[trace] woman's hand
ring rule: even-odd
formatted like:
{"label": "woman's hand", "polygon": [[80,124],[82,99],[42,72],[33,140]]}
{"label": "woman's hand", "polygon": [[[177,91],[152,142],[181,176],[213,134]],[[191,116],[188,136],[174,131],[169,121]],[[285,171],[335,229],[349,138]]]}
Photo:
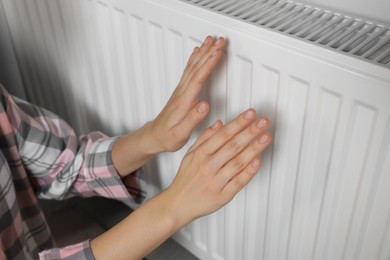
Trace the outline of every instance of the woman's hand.
{"label": "woman's hand", "polygon": [[209,111],[209,103],[199,100],[199,94],[206,80],[221,58],[223,49],[226,41],[221,37],[216,40],[212,37],[208,36],[201,47],[195,47],[193,52],[190,57],[179,83],[166,105],[159,115],[150,124],[151,139],[156,141],[155,153],[167,151],[175,151],[181,148],[188,140],[193,130],[207,115]]}
{"label": "woman's hand", "polygon": [[207,116],[209,109],[209,104],[203,101],[199,102],[199,95],[204,83],[222,56],[222,50],[225,44],[225,39],[220,37],[216,42],[213,37],[208,36],[201,47],[195,47],[193,52],[190,57],[181,79],[177,87],[166,105],[159,115],[152,121],[147,123],[137,131],[126,134],[116,141],[113,147],[112,157],[114,165],[121,176],[126,176],[145,164],[149,160],[158,153],[168,151],[175,151],[181,148],[188,140],[194,128]]}
{"label": "woman's hand", "polygon": [[206,129],[190,149],[183,160],[176,177],[170,187],[142,205],[125,219],[113,228],[90,242],[95,259],[141,259],[149,253],[178,230],[198,217],[212,213],[228,203],[254,176],[258,171],[261,165],[261,160],[258,156],[270,144],[271,138],[266,130],[270,122],[265,118],[256,119],[256,112],[251,108],[223,127],[219,120],[211,127]]}
{"label": "woman's hand", "polygon": [[224,126],[219,120],[211,127],[205,130],[188,152],[184,158],[180,167],[178,173],[171,186],[165,191],[168,195],[172,211],[176,215],[178,222],[184,225],[197,218],[212,213],[228,203],[254,176],[258,171],[262,162],[258,155],[270,144],[271,136],[266,131],[269,125],[268,119],[264,118],[260,118],[256,120],[256,112],[250,109],[240,115],[234,120]]}

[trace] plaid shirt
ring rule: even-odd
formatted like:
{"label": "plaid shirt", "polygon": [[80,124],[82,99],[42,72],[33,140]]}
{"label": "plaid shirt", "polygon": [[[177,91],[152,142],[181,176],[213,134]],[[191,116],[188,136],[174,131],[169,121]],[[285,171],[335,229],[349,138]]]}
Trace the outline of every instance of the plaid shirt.
{"label": "plaid shirt", "polygon": [[112,163],[111,154],[111,149],[116,138],[108,138],[100,133],[96,132],[77,138],[72,128],[57,116],[43,109],[13,97],[0,85],[0,249],[0,259],[37,259],[39,254],[39,259],[93,259],[93,255],[89,244],[89,240],[63,248],[53,248],[54,242],[44,216],[37,201],[37,197],[48,199],[64,199],[74,196],[100,196],[117,199],[129,205],[141,202],[144,194],[138,187],[139,181],[138,172],[129,176],[124,185]]}

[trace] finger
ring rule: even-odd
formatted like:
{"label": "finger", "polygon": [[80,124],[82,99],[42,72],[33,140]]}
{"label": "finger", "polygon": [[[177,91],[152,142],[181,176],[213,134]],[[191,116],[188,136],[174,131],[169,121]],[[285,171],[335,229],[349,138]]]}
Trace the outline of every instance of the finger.
{"label": "finger", "polygon": [[223,37],[219,37],[215,43],[210,47],[204,55],[199,55],[199,58],[196,63],[195,62],[191,70],[194,73],[196,73],[206,62],[209,58],[211,56],[217,51],[221,51],[224,47],[225,45],[225,41]]}
{"label": "finger", "polygon": [[231,160],[220,170],[216,176],[216,180],[218,187],[222,190],[231,179],[238,173],[245,169],[251,161],[258,157],[259,154],[271,143],[271,137],[268,132],[264,132],[263,134],[237,156]]}
{"label": "finger", "polygon": [[[189,59],[185,68],[181,79],[180,82],[183,83],[187,82],[187,79],[192,69],[201,56],[205,54],[210,47],[214,44],[214,38],[211,36],[207,36],[204,41],[201,47],[195,47]],[[181,84],[182,87],[185,84]]]}
{"label": "finger", "polygon": [[209,111],[209,107],[208,103],[203,101],[204,102],[201,102],[190,110],[186,115],[182,121],[177,125],[176,129],[181,133],[185,133],[189,136],[190,134],[193,130],[207,115]]}
{"label": "finger", "polygon": [[244,169],[244,170],[239,173],[232,178],[221,191],[223,197],[227,198],[228,201],[232,200],[237,193],[245,187],[256,174],[259,170],[262,164],[262,160],[259,158],[254,158]]}
{"label": "finger", "polygon": [[[213,170],[217,171],[221,168],[227,163],[241,153],[245,149],[246,149],[251,142],[257,137],[267,128],[269,124],[267,118],[262,118],[255,121],[250,125],[242,131],[236,135],[219,149],[214,155],[212,155],[210,159]],[[242,167],[246,164],[241,165],[243,163],[241,159],[239,162]],[[237,160],[233,160],[233,164],[237,162]]]}
{"label": "finger", "polygon": [[213,47],[215,42],[215,38],[212,36],[207,36],[205,40],[201,46],[200,46],[199,50],[194,57],[192,61],[189,65],[189,71],[192,71],[193,69],[199,61],[203,59],[205,55],[209,55],[208,54]]}
{"label": "finger", "polygon": [[183,87],[184,87],[183,81],[184,83],[188,77],[188,76],[190,73],[190,68],[193,66],[194,60],[200,49],[197,45],[196,47],[194,47],[193,51],[190,56],[188,60],[185,68],[181,77],[179,84],[177,88],[179,89]]}
{"label": "finger", "polygon": [[[193,77],[198,71],[198,70],[202,68],[208,60],[212,57],[218,61],[222,55],[222,49],[223,49],[225,45],[225,41],[223,37],[219,37],[217,41],[211,46],[205,46],[205,48],[201,48],[197,55],[196,56],[192,65],[183,81],[183,85],[189,87],[189,85],[192,81]],[[213,57],[218,53],[220,53],[217,57]],[[216,62],[215,62],[214,66],[218,63]]]}
{"label": "finger", "polygon": [[194,150],[210,138],[216,133],[218,129],[220,129],[223,125],[223,123],[219,120],[217,120],[213,125],[208,128],[206,128],[198,138],[194,144],[192,145],[188,151],[188,153],[192,152]]}
{"label": "finger", "polygon": [[222,50],[217,50],[214,54],[209,57],[207,61],[197,72],[192,75],[189,82],[189,86],[184,90],[183,95],[185,98],[186,102],[189,102],[199,95],[200,92],[206,80],[209,76],[220,60],[222,56]]}
{"label": "finger", "polygon": [[199,148],[203,150],[204,153],[211,155],[213,154],[229,141],[233,137],[240,132],[250,124],[256,117],[256,112],[252,109],[248,109],[233,120],[220,129],[218,131],[213,137],[202,144]]}

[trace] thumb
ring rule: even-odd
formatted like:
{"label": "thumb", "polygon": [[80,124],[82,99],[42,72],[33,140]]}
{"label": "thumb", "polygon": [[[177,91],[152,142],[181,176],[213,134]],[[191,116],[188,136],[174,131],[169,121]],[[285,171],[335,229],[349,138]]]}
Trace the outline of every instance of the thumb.
{"label": "thumb", "polygon": [[208,115],[209,109],[209,105],[206,101],[200,101],[194,108],[193,107],[178,126],[180,128],[177,130],[188,137],[190,136],[193,130],[199,123],[203,121],[204,118]]}

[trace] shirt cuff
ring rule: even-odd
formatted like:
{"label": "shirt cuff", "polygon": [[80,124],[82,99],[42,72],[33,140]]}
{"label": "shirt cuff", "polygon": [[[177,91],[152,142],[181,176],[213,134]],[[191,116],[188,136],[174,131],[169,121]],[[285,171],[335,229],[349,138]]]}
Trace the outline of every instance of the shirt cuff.
{"label": "shirt cuff", "polygon": [[111,138],[105,138],[95,141],[90,148],[85,160],[84,172],[76,181],[74,187],[81,189],[84,196],[99,196],[118,200],[133,208],[136,207],[143,202],[146,196],[146,187],[142,168],[129,175],[125,178],[121,178],[114,165],[112,159],[112,149],[113,145],[117,139],[117,137],[113,137]]}
{"label": "shirt cuff", "polygon": [[72,245],[62,248],[55,248],[43,251],[39,253],[39,259],[42,260],[51,260],[55,259],[72,260],[93,260],[95,259],[92,252],[90,245],[90,240],[87,240],[80,243]]}

